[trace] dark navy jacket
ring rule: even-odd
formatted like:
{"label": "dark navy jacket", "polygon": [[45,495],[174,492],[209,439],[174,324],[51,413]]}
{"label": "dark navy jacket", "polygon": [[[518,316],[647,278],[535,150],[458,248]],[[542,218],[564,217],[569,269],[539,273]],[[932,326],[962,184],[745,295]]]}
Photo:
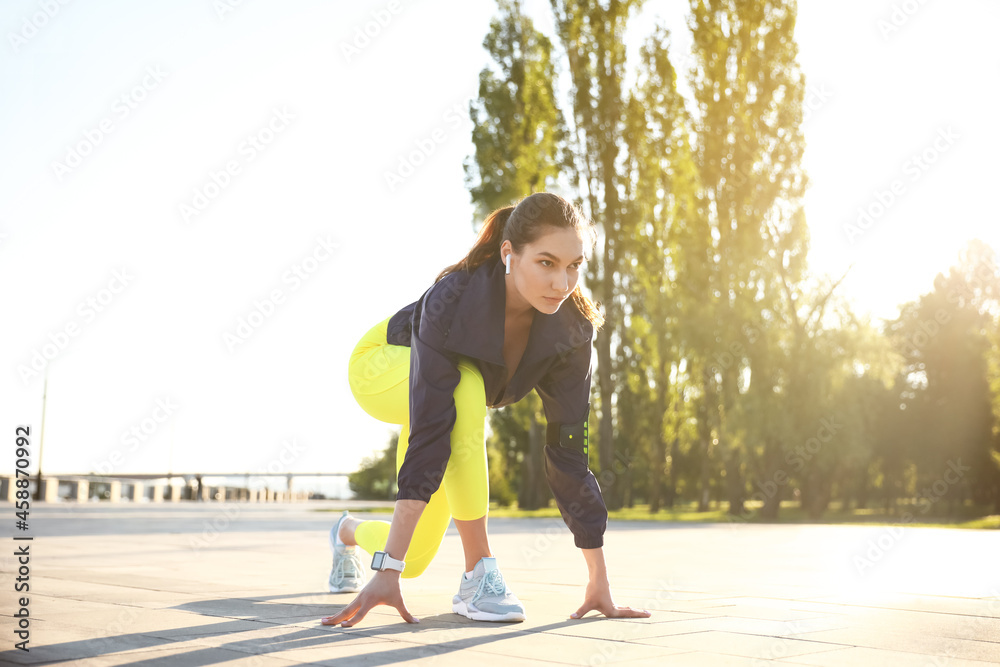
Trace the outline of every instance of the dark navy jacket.
{"label": "dark navy jacket", "polygon": [[457,417],[453,393],[459,382],[459,354],[475,359],[483,377],[488,407],[498,408],[517,402],[535,388],[541,398],[546,420],[545,473],[559,509],[579,548],[600,548],[607,523],[607,512],[597,480],[589,469],[585,451],[563,445],[571,442],[560,436],[562,426],[579,428],[589,417],[591,381],[591,355],[594,327],[568,298],[553,315],[535,312],[524,353],[508,386],[506,382],[508,371],[502,353],[506,302],[505,265],[499,260],[478,266],[472,273],[462,270],[450,273],[425,291],[421,298],[398,311],[388,322],[387,343],[411,347],[409,407],[410,431],[407,450],[398,474],[398,499],[428,500],[440,485],[451,449],[450,436]]}

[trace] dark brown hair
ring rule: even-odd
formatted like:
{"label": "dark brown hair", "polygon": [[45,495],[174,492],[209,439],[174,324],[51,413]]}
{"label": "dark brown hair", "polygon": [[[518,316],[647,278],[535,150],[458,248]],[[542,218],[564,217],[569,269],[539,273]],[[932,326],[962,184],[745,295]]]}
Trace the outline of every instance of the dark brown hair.
{"label": "dark brown hair", "polygon": [[[572,203],[557,195],[546,192],[538,192],[525,196],[513,205],[497,209],[488,215],[473,246],[465,258],[443,270],[434,281],[439,281],[447,275],[463,269],[470,273],[486,262],[498,262],[500,257],[500,247],[504,240],[509,240],[515,252],[520,253],[525,245],[533,243],[548,231],[545,226],[575,229],[593,251],[596,241],[596,229]],[[604,322],[604,318],[593,301],[584,295],[578,282],[571,295],[572,301],[581,314],[594,325],[595,331],[600,329]]]}

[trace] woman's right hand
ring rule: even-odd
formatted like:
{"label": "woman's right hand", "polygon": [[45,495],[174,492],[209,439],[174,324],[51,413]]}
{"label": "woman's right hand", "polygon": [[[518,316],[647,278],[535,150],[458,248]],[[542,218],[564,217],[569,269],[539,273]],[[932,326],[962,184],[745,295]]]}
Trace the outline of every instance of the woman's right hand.
{"label": "woman's right hand", "polygon": [[322,625],[335,625],[339,624],[343,627],[351,627],[361,621],[371,609],[378,605],[386,605],[394,607],[405,621],[418,624],[419,620],[412,616],[406,607],[402,597],[399,582],[399,572],[392,570],[375,571],[375,573],[353,601],[336,614],[321,619]]}
{"label": "woman's right hand", "polygon": [[[371,609],[378,605],[393,606],[408,623],[420,622],[410,614],[403,601],[400,589],[400,572],[392,569],[376,571],[354,600],[335,615],[321,618],[322,625],[335,625],[339,624],[343,627],[350,627],[360,622]],[[417,523],[427,503],[423,501],[412,499],[400,499],[395,502],[390,529],[385,544],[384,551],[396,559],[403,560],[407,551]]]}

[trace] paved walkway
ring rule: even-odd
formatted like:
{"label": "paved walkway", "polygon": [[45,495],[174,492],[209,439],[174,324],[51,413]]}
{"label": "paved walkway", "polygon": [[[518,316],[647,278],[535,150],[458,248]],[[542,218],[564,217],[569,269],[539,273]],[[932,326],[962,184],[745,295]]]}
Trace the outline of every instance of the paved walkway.
{"label": "paved walkway", "polygon": [[[434,563],[422,577],[403,581],[404,599],[421,624],[407,625],[389,607],[378,607],[353,629],[322,626],[319,621],[353,599],[353,594],[329,594],[325,587],[330,559],[326,536],[335,514],[313,510],[345,505],[331,501],[282,505],[191,503],[156,505],[34,504],[31,514],[33,541],[16,541],[6,528],[0,580],[4,608],[0,623],[0,664],[153,665],[387,665],[391,664],[448,665],[724,665],[981,666],[1000,662],[1000,532],[922,528],[611,522],[605,545],[616,602],[651,609],[649,619],[610,620],[592,613],[580,621],[568,618],[582,600],[587,566],[560,520],[493,519],[490,523],[492,546],[510,586],[526,605],[528,621],[511,624],[477,623],[451,613],[450,605],[463,565],[459,537],[451,527]],[[14,650],[16,546],[30,545],[29,652]],[[1,504],[13,525],[12,504]]]}

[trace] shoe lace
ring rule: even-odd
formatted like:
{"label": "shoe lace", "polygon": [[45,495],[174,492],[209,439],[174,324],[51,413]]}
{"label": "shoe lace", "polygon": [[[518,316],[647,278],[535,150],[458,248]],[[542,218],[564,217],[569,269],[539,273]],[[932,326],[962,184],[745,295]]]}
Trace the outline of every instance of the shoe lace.
{"label": "shoe lace", "polygon": [[345,578],[358,576],[360,572],[360,560],[356,553],[345,552],[340,554],[340,558],[335,560],[333,568],[333,584],[340,585]]}
{"label": "shoe lace", "polygon": [[506,586],[503,578],[498,570],[493,570],[485,574],[477,592],[477,597],[481,596],[485,593],[489,595],[503,596],[506,590]]}

